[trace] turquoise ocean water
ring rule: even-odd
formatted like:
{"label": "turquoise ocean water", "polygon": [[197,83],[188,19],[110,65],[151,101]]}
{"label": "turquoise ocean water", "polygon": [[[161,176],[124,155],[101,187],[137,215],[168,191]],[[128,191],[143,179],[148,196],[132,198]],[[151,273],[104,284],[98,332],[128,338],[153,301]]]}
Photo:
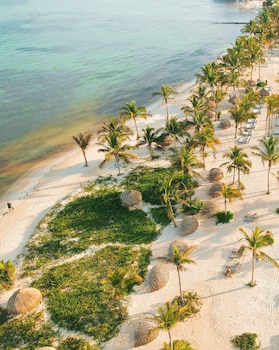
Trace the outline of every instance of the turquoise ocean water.
{"label": "turquoise ocean water", "polygon": [[255,17],[256,11],[240,8],[235,1],[208,0],[38,0],[0,0],[0,186],[0,196],[11,183],[29,167],[51,151],[60,151],[73,144],[71,136],[81,130],[93,130],[107,117],[119,114],[119,108],[127,101],[134,99],[138,105],[153,103],[152,92],[159,90],[161,84],[170,84],[176,86],[183,82],[192,81],[202,65],[213,60],[235,41],[244,23]]}

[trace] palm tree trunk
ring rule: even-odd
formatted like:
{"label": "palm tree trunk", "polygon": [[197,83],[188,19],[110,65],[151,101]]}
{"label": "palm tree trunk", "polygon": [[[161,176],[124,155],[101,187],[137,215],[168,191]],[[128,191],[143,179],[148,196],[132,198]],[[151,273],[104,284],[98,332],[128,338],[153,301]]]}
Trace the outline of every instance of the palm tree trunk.
{"label": "palm tree trunk", "polygon": [[134,122],[136,131],[137,139],[139,139],[139,136],[138,129],[136,121],[136,117],[133,117]]}
{"label": "palm tree trunk", "polygon": [[225,210],[225,214],[226,216],[227,208],[227,199],[226,197],[224,202]]}
{"label": "palm tree trunk", "polygon": [[181,278],[179,268],[180,267],[176,266],[177,268],[178,279],[179,285],[179,289],[181,302],[182,306],[184,303],[183,299],[183,295],[181,283]]}
{"label": "palm tree trunk", "polygon": [[271,161],[269,161],[268,170],[268,187],[267,194],[270,194],[270,175],[271,165]]}
{"label": "palm tree trunk", "polygon": [[252,261],[252,272],[251,281],[251,285],[252,287],[255,286],[254,276],[255,264],[255,253],[253,250]]}
{"label": "palm tree trunk", "polygon": [[172,338],[171,337],[170,329],[168,328],[167,330],[169,338],[169,343],[171,350],[173,350]]}
{"label": "palm tree trunk", "polygon": [[153,159],[153,150],[151,145],[149,143],[148,148],[151,160]]}
{"label": "palm tree trunk", "polygon": [[117,155],[115,155],[116,162],[118,170],[118,175],[122,174],[120,173],[120,169],[119,156]]}
{"label": "palm tree trunk", "polygon": [[168,199],[167,205],[170,212],[170,218],[172,221],[175,227],[177,227],[177,226],[174,216],[173,208],[171,202],[171,201],[172,200]]}
{"label": "palm tree trunk", "polygon": [[241,189],[241,185],[239,184],[241,184],[240,179],[240,169],[238,169],[238,189],[240,190]]}
{"label": "palm tree trunk", "polygon": [[166,107],[167,117],[166,121],[168,122],[169,120],[169,116],[168,105],[167,98],[165,101]]}
{"label": "palm tree trunk", "polygon": [[88,164],[85,152],[82,148],[82,150],[85,162],[85,166],[84,164],[85,167],[89,165]]}
{"label": "palm tree trunk", "polygon": [[119,314],[121,318],[122,320],[123,318],[123,313],[122,302],[119,298],[118,300],[119,312]]}
{"label": "palm tree trunk", "polygon": [[238,123],[235,123],[235,133],[234,138],[237,138],[237,135]]}

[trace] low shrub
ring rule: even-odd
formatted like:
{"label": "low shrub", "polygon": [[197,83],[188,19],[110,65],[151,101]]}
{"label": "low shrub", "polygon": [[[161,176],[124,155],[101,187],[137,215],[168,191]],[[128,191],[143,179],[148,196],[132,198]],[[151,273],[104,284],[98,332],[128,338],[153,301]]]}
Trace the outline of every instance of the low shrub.
{"label": "low shrub", "polygon": [[15,278],[15,265],[9,260],[5,262],[3,261],[5,260],[1,260],[0,263],[0,290],[3,289],[10,289],[13,285]]}
{"label": "low shrub", "polygon": [[184,212],[188,215],[193,215],[197,214],[204,208],[205,204],[204,202],[198,199],[191,199],[186,203],[188,204],[183,204],[183,212]]}
{"label": "low shrub", "polygon": [[42,311],[40,312],[36,312],[26,315],[13,318],[9,320],[0,326],[0,345],[1,350],[21,349],[23,350],[30,349],[34,349],[37,347],[52,346],[53,342],[57,337],[57,333],[52,328],[51,324],[44,321],[44,315]]}
{"label": "low shrub", "polygon": [[188,341],[184,340],[174,340],[172,344],[173,345],[172,349],[169,344],[165,342],[162,350],[195,350]]}
{"label": "low shrub", "polygon": [[235,347],[241,350],[255,350],[260,348],[260,346],[258,342],[258,335],[254,333],[243,333],[243,334],[236,336],[233,338],[231,340]]}
{"label": "low shrub", "polygon": [[180,296],[177,296],[172,302],[173,304],[176,303],[180,306],[181,306],[185,307],[186,305],[185,311],[182,315],[180,320],[185,322],[185,319],[193,317],[193,316],[199,312],[203,304],[200,297],[197,293],[198,292],[185,292],[184,290],[183,295],[183,305],[182,305]]}
{"label": "low shrub", "polygon": [[100,348],[96,345],[91,346],[90,344],[83,339],[81,338],[71,337],[67,337],[61,341],[59,345],[58,350],[100,350]]}
{"label": "low shrub", "polygon": [[234,214],[232,212],[228,211],[224,212],[226,211],[221,211],[216,214],[217,218],[216,225],[220,223],[228,223],[234,218]]}

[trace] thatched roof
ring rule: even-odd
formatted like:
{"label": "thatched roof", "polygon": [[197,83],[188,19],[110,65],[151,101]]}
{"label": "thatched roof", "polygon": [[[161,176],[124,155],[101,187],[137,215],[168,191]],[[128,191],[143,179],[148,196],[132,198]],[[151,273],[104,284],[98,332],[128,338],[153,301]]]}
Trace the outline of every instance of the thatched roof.
{"label": "thatched roof", "polygon": [[200,213],[202,216],[209,217],[207,218],[215,216],[220,210],[220,208],[218,204],[215,200],[209,200],[205,202],[205,206],[201,211]]}
{"label": "thatched roof", "polygon": [[172,139],[170,135],[169,137],[169,134],[164,133],[160,135],[156,140],[157,141],[155,141],[158,146],[162,147],[166,147],[171,145],[172,143]]}
{"label": "thatched roof", "polygon": [[169,270],[166,265],[167,264],[158,264],[153,266],[149,274],[149,283],[151,292],[158,290],[165,286],[169,280],[170,276],[170,274]]}
{"label": "thatched roof", "polygon": [[224,183],[218,182],[214,182],[211,187],[209,191],[209,195],[212,195],[213,196],[215,192],[221,192],[223,184]]}
{"label": "thatched roof", "polygon": [[241,101],[241,99],[237,96],[234,95],[232,96],[228,99],[228,102],[234,105],[238,105]]}
{"label": "thatched roof", "polygon": [[173,254],[173,247],[174,245],[181,251],[179,252],[183,252],[190,246],[186,244],[188,243],[185,243],[185,241],[181,239],[182,240],[173,240],[170,245],[169,248],[169,257],[172,258]]}
{"label": "thatched roof", "polygon": [[141,318],[134,322],[136,322],[135,332],[134,337],[134,346],[136,347],[144,345],[149,343],[158,337],[159,333],[159,329],[154,329],[158,326],[155,321],[144,318]]}
{"label": "thatched roof", "polygon": [[52,347],[40,347],[38,348],[34,349],[36,350],[56,350],[56,348]]}
{"label": "thatched roof", "polygon": [[269,91],[264,88],[262,88],[259,92],[261,97],[266,97],[270,95]]}
{"label": "thatched roof", "polygon": [[219,127],[220,128],[223,130],[226,129],[230,128],[231,124],[230,120],[226,119],[222,119],[220,122]]}
{"label": "thatched roof", "polygon": [[199,224],[197,218],[194,216],[187,216],[187,217],[183,219],[180,226],[181,230],[180,234],[181,236],[185,236],[190,234],[194,232],[198,229]]}
{"label": "thatched roof", "polygon": [[213,100],[209,99],[205,102],[205,104],[208,108],[212,109],[216,107],[216,104]]}
{"label": "thatched roof", "polygon": [[28,287],[17,291],[12,295],[8,301],[7,308],[8,312],[14,314],[24,314],[29,312],[38,307],[42,299],[42,297],[41,293],[38,289],[30,287]]}
{"label": "thatched roof", "polygon": [[255,86],[256,86],[256,82],[253,80],[248,80],[247,82],[250,87]]}
{"label": "thatched roof", "polygon": [[122,192],[120,196],[120,199],[123,205],[128,207],[132,207],[137,205],[141,202],[142,198],[142,196],[140,192],[136,190],[127,190],[123,192]]}
{"label": "thatched roof", "polygon": [[208,178],[210,182],[214,182],[219,181],[224,177],[223,171],[219,168],[212,168],[209,172]]}
{"label": "thatched roof", "polygon": [[215,113],[210,110],[206,110],[205,113],[206,114],[208,118],[213,119],[215,118]]}

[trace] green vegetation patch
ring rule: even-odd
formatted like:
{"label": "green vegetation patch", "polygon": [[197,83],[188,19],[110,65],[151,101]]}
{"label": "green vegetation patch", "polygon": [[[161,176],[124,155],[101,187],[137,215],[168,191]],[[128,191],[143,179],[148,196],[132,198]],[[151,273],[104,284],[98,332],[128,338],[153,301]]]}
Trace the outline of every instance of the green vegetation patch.
{"label": "green vegetation patch", "polygon": [[10,319],[10,320],[0,326],[0,339],[1,349],[4,350],[18,349],[23,350],[32,350],[37,347],[48,346],[52,346],[53,341],[57,338],[57,333],[52,329],[51,324],[44,321],[43,312],[34,312],[34,313]]}
{"label": "green vegetation patch", "polygon": [[255,350],[260,348],[260,346],[258,343],[258,335],[255,333],[247,333],[249,332],[238,335],[231,339],[231,340],[235,347],[241,350]]}
{"label": "green vegetation patch", "polygon": [[13,285],[15,278],[15,267],[13,263],[9,260],[5,262],[2,260],[0,260],[0,290],[3,289],[10,289]]}
{"label": "green vegetation patch", "polygon": [[106,243],[141,244],[148,244],[156,238],[159,232],[152,220],[148,218],[147,214],[140,210],[130,211],[120,203],[120,192],[108,187],[93,191],[90,195],[74,199],[74,200],[65,206],[65,208],[58,212],[55,217],[48,222],[47,227],[47,233],[43,233],[35,236],[27,246],[27,253],[25,256],[25,270],[39,268],[50,261],[74,255],[83,252],[93,245],[100,245]]}
{"label": "green vegetation patch", "polygon": [[[98,251],[94,254],[75,261],[52,268],[45,272],[43,276],[32,285],[39,289],[47,299],[47,307],[50,312],[52,321],[58,325],[69,330],[80,331],[92,336],[99,341],[105,341],[116,335],[118,331],[118,326],[124,321],[119,316],[117,300],[114,300],[114,291],[110,284],[105,282],[108,268],[112,270],[118,267],[125,267],[129,266],[129,272],[136,273],[144,277],[148,265],[151,257],[151,253],[149,249],[134,247],[108,246]],[[127,314],[126,305],[123,306],[125,317]]]}
{"label": "green vegetation patch", "polygon": [[158,205],[162,205],[161,199],[161,195],[159,182],[167,176],[173,172],[171,168],[152,168],[141,166],[131,171],[125,178],[122,182],[122,186],[127,187],[125,188],[137,190],[143,195],[143,200],[151,204]]}

